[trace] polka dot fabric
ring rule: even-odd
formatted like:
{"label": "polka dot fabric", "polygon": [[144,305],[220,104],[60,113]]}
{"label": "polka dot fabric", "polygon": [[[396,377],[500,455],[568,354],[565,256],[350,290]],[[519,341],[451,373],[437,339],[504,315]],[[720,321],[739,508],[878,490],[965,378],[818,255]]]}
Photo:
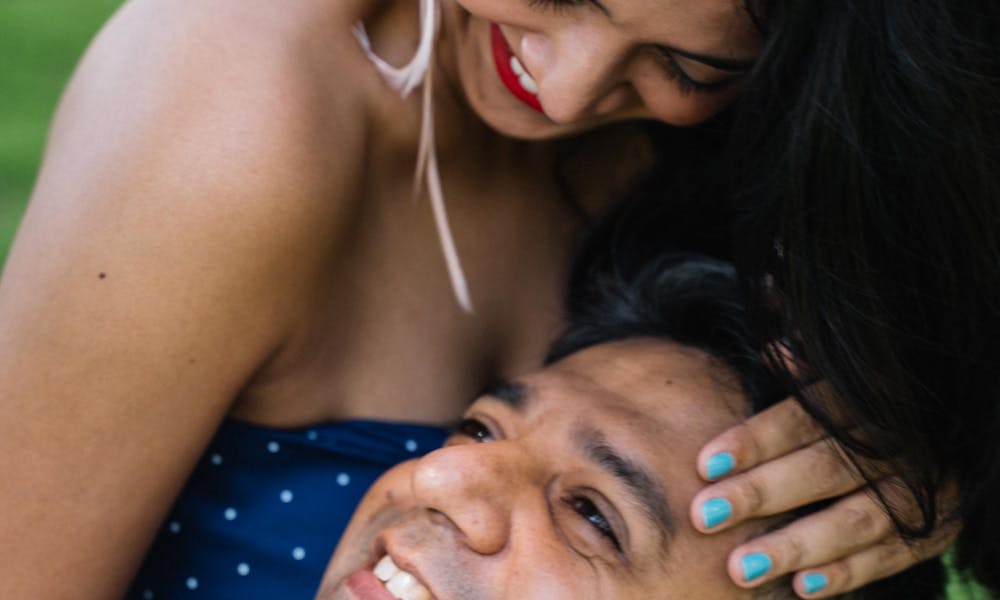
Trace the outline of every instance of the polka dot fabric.
{"label": "polka dot fabric", "polygon": [[275,430],[229,420],[223,424],[168,517],[126,597],[139,600],[176,599],[312,599],[325,567],[354,509],[368,487],[389,467],[439,447],[449,432],[428,426],[368,421],[348,421],[295,430]]}

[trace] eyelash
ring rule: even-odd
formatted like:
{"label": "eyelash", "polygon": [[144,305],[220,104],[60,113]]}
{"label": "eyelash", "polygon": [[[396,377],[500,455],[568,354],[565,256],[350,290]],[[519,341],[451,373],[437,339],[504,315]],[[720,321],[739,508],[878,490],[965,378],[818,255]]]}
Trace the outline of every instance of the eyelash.
{"label": "eyelash", "polygon": [[588,3],[588,0],[528,0],[529,4],[534,7],[545,8],[568,8]]}
{"label": "eyelash", "polygon": [[457,427],[457,433],[473,439],[477,442],[481,443],[495,439],[489,428],[480,421],[476,419],[467,418],[462,420]]}
{"label": "eyelash", "polygon": [[[719,84],[706,84],[692,79],[678,64],[668,49],[657,48],[657,53],[660,58],[667,77],[676,82],[681,93],[686,95],[697,92],[709,92],[725,86],[726,81]],[[530,6],[543,9],[568,9],[590,3],[589,0],[528,0]]]}
{"label": "eyelash", "polygon": [[[570,508],[580,516],[601,535],[607,539],[617,552],[623,552],[620,542],[608,520],[592,500],[583,496],[569,496],[565,501]],[[470,438],[479,443],[483,443],[493,440],[494,436],[487,426],[477,419],[467,418],[461,421],[456,429],[458,433]]]}
{"label": "eyelash", "polygon": [[621,545],[610,524],[607,519],[590,499],[582,496],[571,496],[566,501],[570,507],[611,543],[615,550],[619,553],[623,552]]}
{"label": "eyelash", "polygon": [[668,77],[676,82],[681,93],[686,95],[697,92],[710,92],[725,86],[729,83],[728,79],[717,84],[708,84],[697,81],[693,79],[678,65],[676,60],[672,54],[667,50],[658,48],[657,52],[661,59],[664,71]]}

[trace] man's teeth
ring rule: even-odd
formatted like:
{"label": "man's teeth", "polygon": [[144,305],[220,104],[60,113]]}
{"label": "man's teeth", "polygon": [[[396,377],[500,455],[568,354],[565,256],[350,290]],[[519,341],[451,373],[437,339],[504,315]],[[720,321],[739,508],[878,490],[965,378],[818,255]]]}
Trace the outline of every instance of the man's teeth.
{"label": "man's teeth", "polygon": [[386,588],[392,595],[401,600],[428,600],[430,596],[429,592],[410,574],[402,571],[395,575],[385,583]]}
{"label": "man's teeth", "polygon": [[392,560],[390,556],[386,555],[375,566],[373,572],[378,579],[384,582],[389,580],[394,575],[400,572],[400,570]]}
{"label": "man's teeth", "polygon": [[538,86],[534,79],[529,75],[516,56],[511,56],[510,61],[510,66],[514,73],[518,76],[520,85],[527,91],[533,94],[537,95],[539,90]]}
{"label": "man's teeth", "polygon": [[398,568],[392,560],[390,556],[386,555],[376,565],[373,571],[374,575],[384,584],[389,593],[399,600],[429,600],[431,596],[428,590],[412,575]]}

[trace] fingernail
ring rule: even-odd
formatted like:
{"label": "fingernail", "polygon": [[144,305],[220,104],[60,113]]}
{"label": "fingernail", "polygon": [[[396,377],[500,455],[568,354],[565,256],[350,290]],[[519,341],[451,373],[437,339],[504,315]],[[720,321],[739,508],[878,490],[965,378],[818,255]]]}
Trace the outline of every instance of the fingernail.
{"label": "fingernail", "polygon": [[810,573],[804,576],[803,581],[806,594],[813,594],[827,587],[828,583],[827,577],[821,573]]}
{"label": "fingernail", "polygon": [[772,568],[772,561],[768,555],[761,553],[755,553],[744,556],[741,560],[741,564],[744,574],[744,582],[750,582],[766,574]]}
{"label": "fingernail", "polygon": [[726,452],[713,455],[706,461],[706,471],[709,480],[714,480],[728,474],[734,468],[735,464],[733,454]]}
{"label": "fingernail", "polygon": [[720,498],[715,498],[709,500],[702,504],[701,510],[703,518],[704,528],[712,528],[727,520],[732,515],[732,509],[731,505],[726,499]]}

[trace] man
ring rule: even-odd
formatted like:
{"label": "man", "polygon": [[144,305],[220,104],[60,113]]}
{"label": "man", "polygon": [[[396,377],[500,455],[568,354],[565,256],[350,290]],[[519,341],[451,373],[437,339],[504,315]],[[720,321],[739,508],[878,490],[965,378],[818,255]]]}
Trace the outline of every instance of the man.
{"label": "man", "polygon": [[[318,597],[322,600],[584,599],[667,598],[793,598],[787,579],[753,590],[738,588],[725,575],[727,549],[775,524],[772,519],[752,521],[718,535],[706,536],[693,529],[686,508],[702,484],[692,466],[702,443],[780,396],[748,334],[732,273],[723,262],[682,255],[652,263],[636,277],[595,280],[584,311],[575,311],[570,330],[557,344],[548,366],[537,373],[492,387],[475,401],[444,448],[394,468],[377,481],[361,503],[330,564]],[[769,565],[758,556],[747,556],[741,565],[747,578],[761,576]],[[884,597],[932,598],[937,590],[896,587]],[[725,518],[725,504],[694,514],[708,524]]]}

